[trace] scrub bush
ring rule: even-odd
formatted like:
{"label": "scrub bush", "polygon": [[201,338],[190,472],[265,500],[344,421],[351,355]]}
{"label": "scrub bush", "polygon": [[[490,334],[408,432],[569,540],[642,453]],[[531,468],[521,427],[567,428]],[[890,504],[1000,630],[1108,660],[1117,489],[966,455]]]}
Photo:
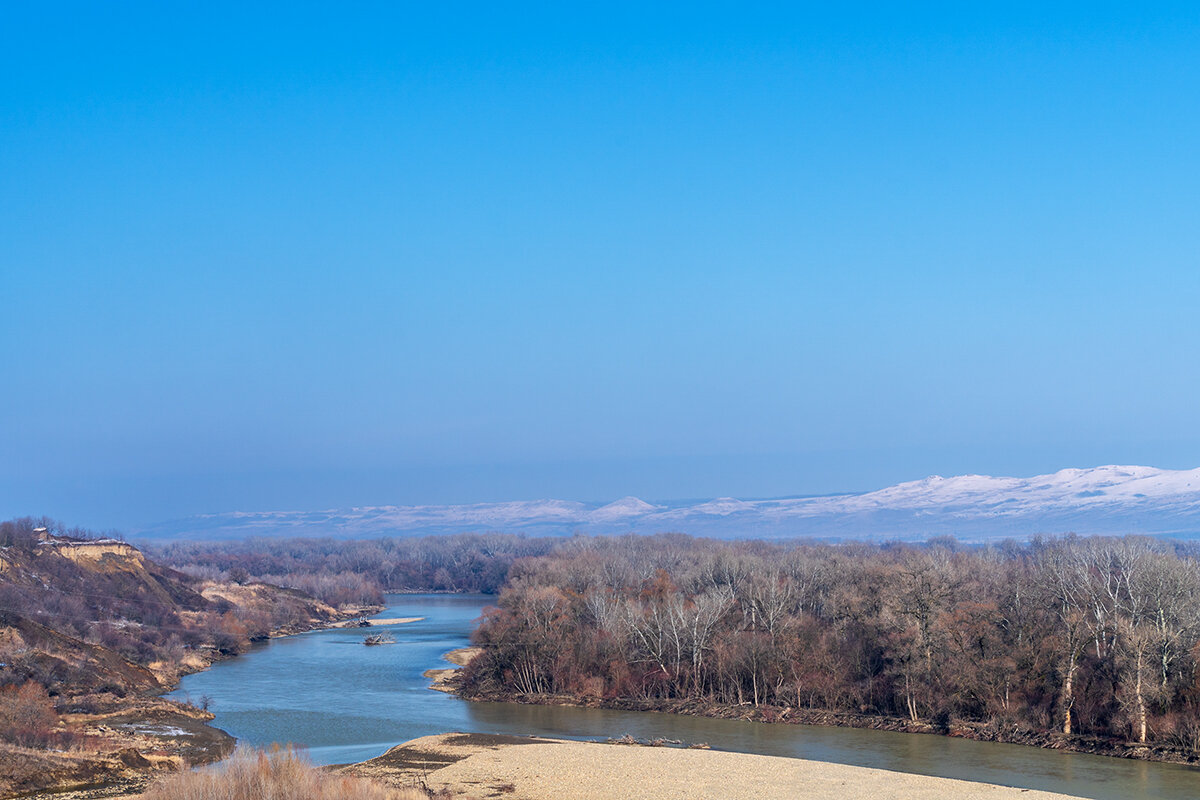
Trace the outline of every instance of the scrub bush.
{"label": "scrub bush", "polygon": [[160,780],[143,795],[143,800],[429,800],[426,792],[415,789],[395,790],[367,780],[333,774],[314,767],[308,760],[291,748],[273,748],[270,752],[241,750],[223,764],[207,770],[179,773]]}

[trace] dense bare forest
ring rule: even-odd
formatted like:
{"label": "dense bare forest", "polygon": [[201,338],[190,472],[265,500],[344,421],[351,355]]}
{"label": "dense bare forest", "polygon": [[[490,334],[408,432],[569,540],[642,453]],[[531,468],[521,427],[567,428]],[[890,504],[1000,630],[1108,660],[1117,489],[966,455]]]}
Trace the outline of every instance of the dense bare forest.
{"label": "dense bare forest", "polygon": [[478,696],[567,696],[581,702],[686,701],[755,708],[755,719],[775,720],[817,709],[923,721],[943,731],[962,721],[1017,741],[1021,732],[1068,734],[1157,743],[1194,752],[1200,747],[1200,571],[1192,548],[1139,538],[1073,538],[967,549],[950,540],[891,546],[734,543],[666,536],[565,540],[550,556],[516,562],[496,607],[485,617],[475,639],[485,650],[464,672],[462,692]]}
{"label": "dense bare forest", "polygon": [[923,545],[831,545],[713,541],[680,536],[560,539],[484,534],[354,541],[298,539],[164,545],[154,551],[160,559],[194,576],[221,581],[264,581],[301,589],[331,603],[377,602],[383,591],[433,590],[501,593],[497,609],[484,619],[476,639],[487,651],[465,672],[464,692],[482,695],[568,695],[584,701],[695,701],[758,709],[758,718],[770,719],[804,709],[904,718],[946,729],[953,721],[969,721],[1012,732],[1052,732],[1168,744],[1200,752],[1200,575],[1194,546],[1143,539],[1068,538],[982,548],[939,539]]}
{"label": "dense bare forest", "polygon": [[204,543],[169,543],[147,548],[156,558],[194,576],[217,580],[257,580],[299,589],[332,604],[381,602],[384,591],[437,591],[471,593],[498,593],[514,560],[546,554],[562,539],[535,538],[506,534],[463,534],[459,535],[361,540],[256,538],[239,541]]}

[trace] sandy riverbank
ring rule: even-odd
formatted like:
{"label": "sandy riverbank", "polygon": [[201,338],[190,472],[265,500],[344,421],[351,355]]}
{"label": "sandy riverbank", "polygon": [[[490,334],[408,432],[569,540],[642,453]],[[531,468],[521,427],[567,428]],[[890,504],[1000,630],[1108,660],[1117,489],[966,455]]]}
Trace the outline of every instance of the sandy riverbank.
{"label": "sandy riverbank", "polygon": [[423,676],[431,680],[430,688],[439,691],[453,693],[454,689],[449,683],[450,679],[472,660],[482,652],[482,648],[476,647],[466,647],[453,650],[443,655],[444,660],[457,666],[450,668],[437,668],[424,671]]}
{"label": "sandy riverbank", "polygon": [[344,620],[325,626],[329,628],[366,627],[373,627],[402,624],[407,624],[416,622],[426,619],[423,617],[407,617],[401,618],[368,619],[364,620],[359,618]]}
{"label": "sandy riverbank", "polygon": [[522,800],[683,800],[853,800],[883,798],[900,800],[1069,800],[1067,795],[806,760],[706,750],[632,746],[480,734],[446,734],[413,740],[369,761],[340,769],[399,788],[424,782],[429,788],[467,797],[510,797]]}

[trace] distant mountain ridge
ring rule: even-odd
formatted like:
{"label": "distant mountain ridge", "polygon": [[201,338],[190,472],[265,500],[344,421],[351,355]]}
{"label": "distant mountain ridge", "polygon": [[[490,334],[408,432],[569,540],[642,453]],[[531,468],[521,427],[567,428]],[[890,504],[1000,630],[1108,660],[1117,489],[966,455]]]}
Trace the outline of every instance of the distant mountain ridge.
{"label": "distant mountain ridge", "polygon": [[457,505],[381,506],[322,511],[235,512],[199,516],[159,524],[135,533],[144,538],[226,539],[253,536],[329,536],[350,538],[437,533],[499,531],[545,534],[655,532],[673,531],[724,538],[808,536],[835,539],[918,539],[949,534],[970,541],[1059,533],[1100,534],[1140,533],[1185,536],[1200,535],[1200,471],[1112,465],[1085,469],[1069,469],[1029,478],[965,475],[947,478],[933,476],[866,493],[756,500],[723,497],[699,503],[652,503],[630,496],[603,505],[550,499]]}

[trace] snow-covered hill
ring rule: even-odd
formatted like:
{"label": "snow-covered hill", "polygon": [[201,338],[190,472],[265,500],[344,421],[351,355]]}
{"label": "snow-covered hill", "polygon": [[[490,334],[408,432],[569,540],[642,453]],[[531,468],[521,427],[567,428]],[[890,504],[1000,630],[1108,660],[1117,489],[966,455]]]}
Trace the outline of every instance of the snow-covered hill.
{"label": "snow-covered hill", "polygon": [[184,537],[198,539],[222,539],[257,535],[362,537],[469,531],[517,531],[568,534],[578,531],[599,533],[675,531],[722,538],[804,536],[865,539],[917,539],[949,534],[967,540],[1025,537],[1040,533],[1200,535],[1200,470],[1168,470],[1135,466],[1106,466],[1089,469],[1070,469],[1026,479],[969,475],[946,478],[934,476],[861,494],[758,500],[720,498],[697,504],[652,504],[630,496],[604,505],[556,500],[542,500],[438,506],[384,506],[325,511],[237,512],[201,516],[160,524],[139,532],[145,538]]}

